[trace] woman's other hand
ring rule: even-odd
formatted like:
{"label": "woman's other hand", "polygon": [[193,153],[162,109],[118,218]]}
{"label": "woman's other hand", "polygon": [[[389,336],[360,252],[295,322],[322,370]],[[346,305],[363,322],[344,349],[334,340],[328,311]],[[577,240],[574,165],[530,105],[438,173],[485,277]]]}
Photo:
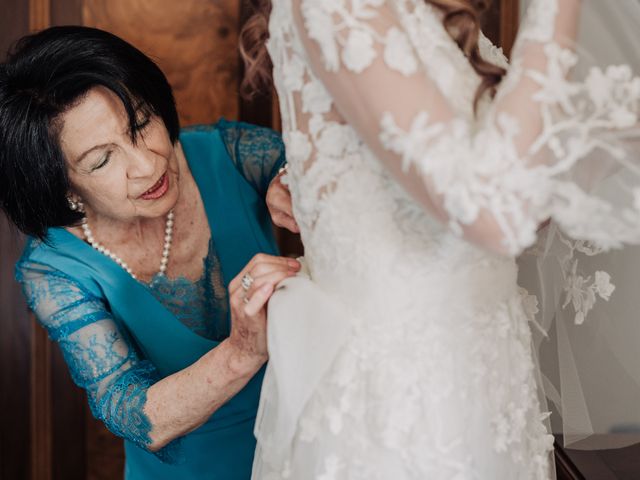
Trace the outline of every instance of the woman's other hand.
{"label": "woman's other hand", "polygon": [[276,226],[284,228],[294,233],[299,233],[300,231],[293,215],[291,194],[287,185],[282,182],[282,178],[287,172],[282,170],[271,182],[267,191],[266,198],[266,203],[270,213],[273,222]]}
{"label": "woman's other hand", "polygon": [[266,306],[277,285],[283,280],[294,275],[300,270],[301,266],[297,260],[258,253],[232,281],[229,286],[231,313],[231,330],[229,341],[239,354],[238,361],[250,368],[255,367],[256,362],[261,365],[268,359],[266,333],[267,322],[266,313]]}

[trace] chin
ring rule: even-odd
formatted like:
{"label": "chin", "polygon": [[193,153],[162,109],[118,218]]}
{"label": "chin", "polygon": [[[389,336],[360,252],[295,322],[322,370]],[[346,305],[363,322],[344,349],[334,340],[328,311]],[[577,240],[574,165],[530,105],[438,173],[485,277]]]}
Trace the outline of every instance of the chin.
{"label": "chin", "polygon": [[160,215],[165,215],[176,206],[179,198],[179,190],[176,185],[171,187],[161,199],[159,199],[157,207],[161,210]]}
{"label": "chin", "polygon": [[137,208],[138,216],[146,218],[157,218],[166,216],[176,206],[179,196],[177,187],[176,189],[170,188],[162,198],[154,200],[152,204],[150,202],[143,200],[144,203]]}

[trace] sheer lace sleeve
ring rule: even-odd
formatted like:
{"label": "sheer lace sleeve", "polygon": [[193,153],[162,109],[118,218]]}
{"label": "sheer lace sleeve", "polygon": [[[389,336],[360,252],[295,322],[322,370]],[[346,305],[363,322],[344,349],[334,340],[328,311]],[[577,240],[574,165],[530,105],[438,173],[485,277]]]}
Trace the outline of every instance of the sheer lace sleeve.
{"label": "sheer lace sleeve", "polygon": [[[457,70],[444,63],[437,69],[425,58],[439,45],[452,42],[442,25],[439,12],[423,1],[347,0],[292,0],[292,6],[298,32],[312,68],[333,101],[337,111],[408,191],[452,230],[481,245],[503,253],[515,255],[534,242],[539,224],[551,216],[572,237],[593,241],[606,248],[617,247],[623,242],[637,243],[640,239],[640,174],[637,155],[631,151],[629,139],[638,137],[638,112],[640,108],[640,78],[634,78],[629,67],[591,68],[583,82],[571,77],[578,58],[573,48],[583,0],[534,0],[515,47],[512,64],[494,100],[477,114],[456,105],[453,97],[442,92],[451,75],[461,75],[460,49],[451,50],[448,59],[459,66]],[[621,169],[628,175],[615,177],[617,187],[598,191],[596,182]],[[303,112],[318,112],[319,98],[302,92]],[[468,76],[475,76],[467,62]]]}
{"label": "sheer lace sleeve", "polygon": [[255,188],[257,192],[264,196],[272,179],[276,176],[279,170],[285,164],[285,155],[284,146],[280,134],[270,129],[241,122],[220,121],[218,125],[228,151],[236,166],[251,185]]}
{"label": "sheer lace sleeve", "polygon": [[[155,368],[149,361],[139,358],[130,340],[119,327],[102,300],[90,294],[71,278],[46,266],[24,261],[17,266],[17,278],[21,283],[30,307],[47,330],[50,338],[59,344],[73,379],[77,385],[86,390],[91,410],[94,416],[105,423],[108,429],[118,436],[125,438],[146,449],[151,444],[150,435],[152,426],[144,410],[147,389],[161,378]],[[174,463],[180,460],[179,439],[174,441],[155,453],[163,462]]]}

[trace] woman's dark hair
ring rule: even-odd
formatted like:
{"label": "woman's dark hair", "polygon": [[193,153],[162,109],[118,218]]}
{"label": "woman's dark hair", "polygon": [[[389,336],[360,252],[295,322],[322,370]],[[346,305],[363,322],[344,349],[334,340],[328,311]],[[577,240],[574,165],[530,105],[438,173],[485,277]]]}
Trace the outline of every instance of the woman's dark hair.
{"label": "woman's dark hair", "polygon": [[163,121],[172,142],[176,143],[179,132],[179,122],[172,91],[164,75],[155,63],[140,51],[125,41],[108,32],[86,27],[53,27],[23,38],[16,43],[4,64],[0,64],[0,206],[16,226],[26,234],[45,239],[48,228],[75,225],[81,220],[82,214],[70,209],[67,198],[70,188],[65,160],[59,144],[60,124],[56,121],[64,112],[78,104],[91,89],[100,86],[107,88],[120,98],[129,119],[131,138],[134,143],[139,129],[136,112],[141,107],[160,117]]}

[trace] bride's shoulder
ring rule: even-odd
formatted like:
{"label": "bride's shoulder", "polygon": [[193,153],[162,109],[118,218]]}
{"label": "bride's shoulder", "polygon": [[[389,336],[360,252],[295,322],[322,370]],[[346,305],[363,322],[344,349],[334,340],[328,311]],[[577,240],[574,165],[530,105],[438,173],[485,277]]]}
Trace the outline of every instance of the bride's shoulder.
{"label": "bride's shoulder", "polygon": [[319,48],[325,68],[334,73],[342,68],[358,74],[368,69],[377,58],[382,58],[389,67],[406,75],[415,73],[418,63],[414,53],[411,38],[411,32],[417,26],[408,21],[411,17],[411,12],[418,14],[417,7],[427,5],[423,0],[321,0],[288,0],[294,13],[293,18],[300,18],[303,31]]}

